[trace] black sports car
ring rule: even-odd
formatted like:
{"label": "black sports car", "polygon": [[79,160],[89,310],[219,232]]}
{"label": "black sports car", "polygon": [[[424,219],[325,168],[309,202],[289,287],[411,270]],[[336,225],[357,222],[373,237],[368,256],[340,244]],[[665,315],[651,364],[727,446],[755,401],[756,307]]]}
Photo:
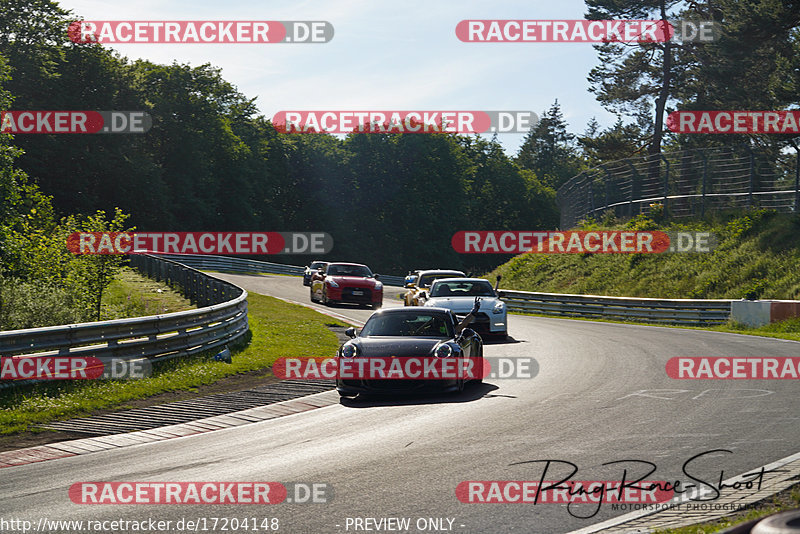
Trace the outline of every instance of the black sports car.
{"label": "black sports car", "polygon": [[[341,362],[356,367],[359,359],[393,361],[424,360],[441,364],[463,365],[469,357],[474,359],[468,364],[477,371],[483,370],[483,341],[477,333],[467,327],[472,316],[459,323],[453,311],[444,308],[411,306],[384,309],[373,314],[358,334],[354,328],[347,329],[348,336],[352,338],[339,348],[337,356]],[[361,375],[355,377],[339,374],[336,382],[337,390],[342,397],[352,397],[359,393],[401,393],[430,388],[446,391],[462,391],[468,378],[433,379],[429,378],[413,379],[407,376],[402,379],[380,378]],[[478,382],[482,381],[478,371],[473,378]],[[443,361],[449,359],[463,359],[459,362]],[[368,367],[372,362],[362,362],[363,366]]]}

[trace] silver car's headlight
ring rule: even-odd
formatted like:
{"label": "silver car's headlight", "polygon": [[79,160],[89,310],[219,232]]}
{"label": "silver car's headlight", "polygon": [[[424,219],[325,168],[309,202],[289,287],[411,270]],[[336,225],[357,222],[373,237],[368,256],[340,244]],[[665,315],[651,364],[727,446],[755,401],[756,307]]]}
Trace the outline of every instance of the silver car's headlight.
{"label": "silver car's headlight", "polygon": [[352,358],[356,356],[358,352],[357,346],[351,343],[347,343],[342,346],[341,353],[342,357],[348,358]]}
{"label": "silver car's headlight", "polygon": [[496,303],[492,311],[493,314],[498,314],[503,313],[505,308],[505,304],[501,301]]}

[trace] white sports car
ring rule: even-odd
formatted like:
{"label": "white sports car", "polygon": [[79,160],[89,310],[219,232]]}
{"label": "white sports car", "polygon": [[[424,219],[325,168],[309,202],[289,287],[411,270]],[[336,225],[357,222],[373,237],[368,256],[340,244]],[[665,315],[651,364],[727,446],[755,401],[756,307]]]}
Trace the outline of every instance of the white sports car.
{"label": "white sports car", "polygon": [[473,307],[476,297],[480,297],[480,310],[469,326],[481,334],[490,334],[505,338],[507,334],[507,312],[505,303],[500,300],[496,290],[488,280],[476,278],[442,278],[434,281],[429,290],[429,297],[424,306],[438,307],[451,309],[457,316],[459,320],[468,314]]}

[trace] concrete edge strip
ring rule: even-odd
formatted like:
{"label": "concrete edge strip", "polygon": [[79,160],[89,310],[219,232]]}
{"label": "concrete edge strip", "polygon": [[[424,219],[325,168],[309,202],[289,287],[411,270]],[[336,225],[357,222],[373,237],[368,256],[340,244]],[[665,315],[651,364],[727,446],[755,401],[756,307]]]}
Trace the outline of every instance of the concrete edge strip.
{"label": "concrete edge strip", "polygon": [[[306,396],[230,413],[178,424],[127,433],[71,440],[9,451],[0,452],[0,469],[86,454],[114,448],[127,447],[205,433],[297,414],[304,412],[339,404],[339,396],[333,391],[326,391]],[[314,398],[314,405],[302,400],[307,398]],[[238,413],[247,418],[238,418]]]}
{"label": "concrete edge strip", "polygon": [[[568,534],[589,534],[616,527],[635,520],[669,511],[664,509],[660,510],[643,510],[631,512],[593,525],[569,532]],[[763,469],[768,470],[773,470],[796,461],[800,460],[800,452],[799,452],[763,466],[746,471],[749,473]],[[682,504],[690,502],[695,493],[682,495],[662,504],[665,505],[676,504]],[[741,479],[747,473],[743,473],[723,481],[724,484],[729,485]],[[764,491],[760,492],[758,498],[753,501],[765,498],[779,492],[784,488],[779,486],[775,486],[775,491],[763,496]],[[696,522],[703,522],[704,518],[698,518]]]}

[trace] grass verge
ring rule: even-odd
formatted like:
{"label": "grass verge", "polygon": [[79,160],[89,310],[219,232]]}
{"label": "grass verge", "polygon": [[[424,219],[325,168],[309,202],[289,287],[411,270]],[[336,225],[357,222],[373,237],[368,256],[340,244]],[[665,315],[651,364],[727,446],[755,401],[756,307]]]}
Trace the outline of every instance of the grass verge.
{"label": "grass verge", "polygon": [[166,284],[143,276],[133,269],[125,267],[121,271],[104,292],[101,307],[101,320],[111,320],[162,314],[188,310],[197,308],[191,302]]}
{"label": "grass verge", "polygon": [[712,521],[680,528],[655,530],[653,534],[710,534],[746,522],[779,512],[800,508],[800,483],[795,485],[756,504],[754,508]]}
{"label": "grass verge", "polygon": [[212,360],[213,354],[205,354],[190,358],[179,358],[154,365],[153,376],[139,380],[63,381],[0,390],[0,434],[7,435],[36,429],[31,425],[86,415],[95,410],[118,406],[126,402],[170,391],[191,390],[202,385],[210,384],[224,377],[270,367],[275,360],[281,357],[307,357],[332,355],[338,347],[337,336],[328,329],[327,325],[344,326],[340,322],[305,307],[288,303],[275,298],[250,293],[248,298],[250,329],[248,341],[231,348],[234,363],[228,364]]}
{"label": "grass verge", "polygon": [[502,288],[511,290],[638,297],[716,299],[800,299],[800,271],[796,268],[800,260],[800,215],[777,213],[765,210],[724,214],[717,213],[702,221],[658,221],[640,215],[624,223],[611,218],[601,223],[587,222],[575,230],[594,231],[709,231],[716,235],[719,242],[715,249],[706,253],[620,254],[573,253],[569,254],[519,254],[485,276],[493,281],[497,274],[503,274]]}

